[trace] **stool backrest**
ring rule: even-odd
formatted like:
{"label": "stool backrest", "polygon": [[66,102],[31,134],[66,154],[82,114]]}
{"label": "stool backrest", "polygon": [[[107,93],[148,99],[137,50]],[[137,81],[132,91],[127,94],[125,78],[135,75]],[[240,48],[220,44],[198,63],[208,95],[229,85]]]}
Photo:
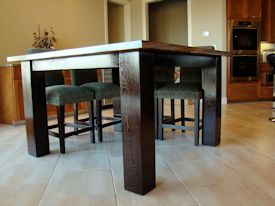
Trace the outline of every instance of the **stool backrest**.
{"label": "stool backrest", "polygon": [[175,80],[175,69],[174,67],[162,66],[155,66],[154,69],[154,84],[156,88],[163,86],[167,84],[173,83]]}
{"label": "stool backrest", "polygon": [[[180,82],[196,83],[201,84],[202,80],[201,78],[202,76],[201,71],[202,73],[202,69],[200,68],[181,68],[180,73]],[[197,48],[200,48],[213,50],[215,49],[214,46],[201,46]]]}
{"label": "stool backrest", "polygon": [[46,87],[56,85],[63,85],[65,84],[64,79],[63,72],[61,71],[49,71],[45,72],[45,85]]}
{"label": "stool backrest", "polygon": [[202,69],[200,68],[181,68],[180,71],[180,82],[187,83],[196,83],[201,84],[202,78],[202,73],[201,75]]}
{"label": "stool backrest", "polygon": [[98,80],[97,72],[96,69],[92,69],[88,70],[84,69],[86,70],[71,70],[70,72],[72,81],[72,85],[74,85],[78,86],[86,83],[93,82],[97,82]]}

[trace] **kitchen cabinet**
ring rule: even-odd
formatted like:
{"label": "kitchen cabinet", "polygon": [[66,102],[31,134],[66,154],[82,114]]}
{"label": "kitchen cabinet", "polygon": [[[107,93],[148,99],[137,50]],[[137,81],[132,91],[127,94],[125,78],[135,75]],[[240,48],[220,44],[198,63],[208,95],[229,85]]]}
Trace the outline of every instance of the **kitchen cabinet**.
{"label": "kitchen cabinet", "polygon": [[[5,124],[16,125],[24,123],[25,116],[24,115],[24,111],[23,90],[22,85],[21,66],[18,64],[7,64],[0,67],[0,123]],[[56,113],[56,108],[53,106],[48,106],[47,109],[48,114],[51,115]]]}
{"label": "kitchen cabinet", "polygon": [[22,81],[20,65],[5,65],[0,67],[0,123],[16,125],[17,124],[21,121],[24,120],[23,97],[22,92]]}
{"label": "kitchen cabinet", "polygon": [[227,0],[227,6],[226,4],[227,10],[227,18],[234,19],[248,19],[246,18],[253,19],[261,19],[262,15],[262,0]]}
{"label": "kitchen cabinet", "polygon": [[[269,13],[275,9],[275,7],[270,8],[270,3],[275,3],[275,0],[227,0],[227,10],[227,45],[228,51],[230,51],[231,39],[231,24],[232,20],[243,20],[255,22],[265,21],[266,15],[264,15],[267,8]],[[227,96],[228,102],[237,102],[254,101],[272,99],[271,86],[263,83],[266,72],[262,71],[264,72],[259,72],[259,75],[252,81],[246,81],[239,79],[234,81],[233,82],[231,78],[227,78]],[[227,73],[228,77],[230,77],[231,63],[228,59],[227,68]],[[262,25],[261,29],[265,28],[266,25]],[[265,35],[264,33],[261,35]]]}
{"label": "kitchen cabinet", "polygon": [[230,82],[228,85],[228,102],[249,101],[253,101],[258,99],[259,95],[259,82],[257,81],[252,81],[250,82]]}
{"label": "kitchen cabinet", "polygon": [[245,0],[246,9],[244,9],[244,14],[248,15],[247,16],[247,18],[258,18],[260,19],[262,15],[262,0]]}
{"label": "kitchen cabinet", "polygon": [[263,0],[262,19],[262,38],[261,36],[262,41],[266,41],[268,42],[275,43],[275,0]]}

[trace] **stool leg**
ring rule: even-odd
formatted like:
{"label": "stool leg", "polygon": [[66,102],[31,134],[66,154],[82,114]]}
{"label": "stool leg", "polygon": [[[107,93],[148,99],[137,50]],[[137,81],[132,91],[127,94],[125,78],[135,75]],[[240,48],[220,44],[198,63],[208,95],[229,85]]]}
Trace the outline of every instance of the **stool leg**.
{"label": "stool leg", "polygon": [[[184,99],[181,99],[180,103],[181,107],[180,111],[181,109],[181,125],[184,126],[185,126],[185,104]],[[185,130],[182,130],[182,132],[185,132]]]}
{"label": "stool leg", "polygon": [[155,96],[154,101],[154,115],[155,123],[154,121],[155,125],[155,139],[158,139],[159,135],[158,137],[158,116],[159,118],[158,111],[158,100]]}
{"label": "stool leg", "polygon": [[56,107],[57,109],[58,122],[59,138],[60,147],[60,151],[63,155],[65,152],[65,128],[64,121],[65,117],[64,106],[60,106]]}
{"label": "stool leg", "polygon": [[194,102],[194,134],[195,142],[195,146],[198,146],[199,144],[199,117],[200,115],[199,116],[200,111],[199,113],[200,109],[200,99],[195,99]]}
{"label": "stool leg", "polygon": [[275,74],[273,74],[273,96],[272,103],[271,116],[268,120],[272,122],[275,122]]}
{"label": "stool leg", "polygon": [[94,116],[94,109],[93,100],[88,103],[89,121],[91,127],[92,125],[92,129],[90,130],[90,134],[91,142],[94,143],[95,143],[95,133],[94,129],[95,131]]}
{"label": "stool leg", "polygon": [[96,100],[96,121],[97,125],[98,135],[99,142],[102,142],[103,141],[102,134],[102,100]]}
{"label": "stool leg", "polygon": [[[202,113],[201,117],[202,115],[201,120],[202,120],[201,123],[201,131],[202,129],[201,133],[202,135],[203,134],[204,126],[203,121],[204,123],[204,98],[202,98]],[[202,139],[202,143],[203,141],[203,137],[201,134],[202,137],[201,136]]]}
{"label": "stool leg", "polygon": [[[175,118],[175,100],[173,99],[171,99],[170,106],[171,112],[171,116],[174,122]],[[175,129],[172,129],[172,131],[175,131]]]}
{"label": "stool leg", "polygon": [[[73,106],[74,120],[74,125],[77,125],[78,123],[78,103],[74,103]],[[78,127],[75,126],[74,129],[75,133],[76,132],[78,131]],[[76,135],[78,135],[77,133]]]}
{"label": "stool leg", "polygon": [[163,101],[164,103],[163,99],[158,99],[158,138],[161,140],[163,140],[163,124],[162,126],[163,122]]}

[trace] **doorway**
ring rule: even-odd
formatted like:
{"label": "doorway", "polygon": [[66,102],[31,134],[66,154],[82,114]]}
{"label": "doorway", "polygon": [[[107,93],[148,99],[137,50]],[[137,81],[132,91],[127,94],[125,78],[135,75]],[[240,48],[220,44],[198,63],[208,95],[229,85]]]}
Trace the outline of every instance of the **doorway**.
{"label": "doorway", "polygon": [[[127,41],[131,40],[131,2],[127,0],[106,0],[104,1],[105,21],[105,43],[114,43]],[[105,69],[101,70],[101,81],[106,82],[112,82],[112,69]],[[110,100],[105,100],[104,104],[110,104],[113,102]]]}
{"label": "doorway", "polygon": [[112,43],[119,42],[128,41],[132,40],[132,26],[131,21],[132,23],[131,1],[127,0],[104,0],[105,26],[105,43]]}
{"label": "doorway", "polygon": [[[148,7],[147,30],[148,40],[158,42],[162,42],[166,43],[184,45],[188,45],[188,32],[187,9],[187,0],[165,0],[161,1],[152,1],[148,3]],[[175,81],[179,83],[180,77],[180,68],[175,66]],[[174,103],[181,104],[177,99]],[[167,105],[168,103],[166,100],[165,102]]]}
{"label": "doorway", "polygon": [[162,42],[176,44],[184,45],[188,45],[188,33],[187,10],[187,0],[171,0],[167,1],[163,1],[153,2],[148,4],[148,30],[149,40],[152,41]]}
{"label": "doorway", "polygon": [[118,4],[110,2],[108,2],[107,4],[108,10],[108,43],[122,42],[125,40],[124,31],[124,10],[123,5]]}

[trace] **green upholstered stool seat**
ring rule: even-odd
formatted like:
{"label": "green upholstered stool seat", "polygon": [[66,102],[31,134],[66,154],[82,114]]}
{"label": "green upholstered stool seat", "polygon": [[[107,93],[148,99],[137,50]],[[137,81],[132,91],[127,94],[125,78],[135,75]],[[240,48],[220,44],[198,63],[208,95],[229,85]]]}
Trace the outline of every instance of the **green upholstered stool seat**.
{"label": "green upholstered stool seat", "polygon": [[88,89],[94,92],[94,98],[97,100],[106,99],[110,99],[115,97],[119,97],[120,95],[120,87],[117,85],[112,83],[102,82],[91,82],[83,84],[82,83],[81,87]]}
{"label": "green upholstered stool seat", "polygon": [[158,89],[156,93],[157,93],[158,98],[180,99],[198,99],[202,98],[202,89],[200,85],[195,83],[178,83],[174,84],[169,84]]}
{"label": "green upholstered stool seat", "polygon": [[79,102],[90,101],[94,99],[94,92],[91,91],[87,89],[81,87],[68,85],[52,85],[54,86],[50,86],[46,87],[46,97],[47,103],[53,105],[58,106],[62,106],[66,104],[72,104],[76,102]]}

